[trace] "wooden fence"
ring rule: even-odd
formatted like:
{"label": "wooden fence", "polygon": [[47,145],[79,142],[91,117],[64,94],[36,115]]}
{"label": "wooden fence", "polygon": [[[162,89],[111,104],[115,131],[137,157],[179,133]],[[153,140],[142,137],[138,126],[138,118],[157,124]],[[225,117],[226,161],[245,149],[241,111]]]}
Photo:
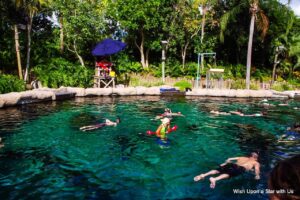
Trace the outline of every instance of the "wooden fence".
{"label": "wooden fence", "polygon": [[[162,82],[162,78],[155,77],[150,75],[145,75],[143,76],[134,74],[129,76],[130,77],[128,82],[129,82],[128,86],[153,86],[168,85],[172,86],[176,83],[180,81],[185,81],[190,83],[191,84],[193,88],[197,88],[196,81],[191,79],[185,78],[177,78],[165,77],[165,81],[164,85]],[[210,88],[237,89],[245,89],[245,80],[233,80],[229,79],[225,80],[220,80],[214,79],[210,81]],[[251,88],[254,89],[269,89],[272,87],[271,86],[270,82],[263,82],[252,80],[251,83]],[[198,88],[206,88],[206,80],[207,79],[203,78],[202,79],[198,81]]]}

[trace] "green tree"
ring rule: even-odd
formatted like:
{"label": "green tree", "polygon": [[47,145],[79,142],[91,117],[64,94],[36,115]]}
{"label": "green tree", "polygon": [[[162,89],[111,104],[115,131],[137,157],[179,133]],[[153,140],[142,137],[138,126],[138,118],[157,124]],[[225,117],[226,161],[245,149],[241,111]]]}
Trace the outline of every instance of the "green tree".
{"label": "green tree", "polygon": [[182,68],[186,67],[185,66],[187,51],[194,37],[198,35],[198,34],[201,29],[201,25],[200,14],[198,11],[198,2],[195,1],[179,0],[175,10],[177,15],[177,18],[176,23],[172,24],[176,27],[172,29],[175,31],[174,32],[174,36],[180,46],[181,55],[182,63]]}
{"label": "green tree", "polygon": [[[24,80],[27,81],[28,80],[28,76],[30,64],[31,43],[31,37],[33,17],[38,13],[42,6],[46,4],[46,0],[16,0],[15,3],[17,8],[19,9],[23,9],[25,12],[27,19],[27,50],[26,63],[26,67],[24,76]],[[15,32],[16,34],[16,30],[15,28]]]}
{"label": "green tree", "polygon": [[51,4],[52,7],[58,14],[60,18],[60,32],[61,34],[60,39],[61,43],[60,47],[62,51],[63,46],[66,46],[67,50],[76,56],[82,66],[85,66],[83,54],[87,52],[90,54],[91,47],[98,41],[102,39],[106,36],[105,29],[105,17],[107,2],[99,0],[65,0],[63,1],[56,1]]}
{"label": "green tree", "polygon": [[149,51],[160,45],[160,40],[163,36],[158,34],[162,32],[163,21],[168,17],[162,13],[167,3],[168,5],[173,1],[161,0],[150,0],[146,1],[142,0],[116,0],[111,2],[111,9],[110,13],[114,14],[114,20],[118,21],[123,30],[128,33],[127,38],[128,40],[132,40],[134,45],[138,49],[140,56],[140,62],[144,69],[149,68]]}

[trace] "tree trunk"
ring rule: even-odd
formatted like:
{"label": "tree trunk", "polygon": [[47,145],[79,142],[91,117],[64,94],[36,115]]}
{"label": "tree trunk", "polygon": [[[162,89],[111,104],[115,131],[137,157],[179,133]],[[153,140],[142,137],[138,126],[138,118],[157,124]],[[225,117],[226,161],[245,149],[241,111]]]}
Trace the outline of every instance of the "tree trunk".
{"label": "tree trunk", "polygon": [[145,58],[144,51],[144,47],[142,43],[141,44],[139,49],[140,51],[141,59],[140,63],[141,62],[143,68],[145,69],[146,67]]}
{"label": "tree trunk", "polygon": [[20,51],[19,38],[19,34],[17,25],[15,23],[14,28],[14,33],[15,43],[16,53],[17,59],[18,71],[19,77],[22,81],[23,79],[22,71],[21,60]]}
{"label": "tree trunk", "polygon": [[64,39],[63,24],[63,15],[64,14],[60,13],[60,51],[62,55],[64,51]]}
{"label": "tree trunk", "polygon": [[140,60],[142,67],[145,68],[143,69],[148,68],[148,64],[147,66],[144,50],[144,35],[143,30],[140,30],[141,39],[141,43],[138,45],[136,40],[135,39],[135,44],[139,50],[140,51],[141,61]]}
{"label": "tree trunk", "polygon": [[278,66],[278,60],[277,62],[278,57],[278,53],[276,52],[274,60],[273,70],[272,73],[272,77],[271,84],[273,84],[275,80],[276,70],[277,64]]}
{"label": "tree trunk", "polygon": [[31,44],[31,38],[32,22],[34,13],[30,13],[29,16],[29,20],[27,24],[27,51],[26,66],[24,78],[25,82],[27,82],[28,78],[29,69],[30,65],[30,60]]}
{"label": "tree trunk", "polygon": [[145,63],[147,69],[149,66],[149,53],[150,49],[148,49],[146,50],[145,59]]}
{"label": "tree trunk", "polygon": [[203,42],[205,32],[204,28],[205,30],[206,17],[206,13],[207,9],[206,6],[203,6],[203,13],[202,17],[201,32],[201,45]]}
{"label": "tree trunk", "polygon": [[187,42],[182,49],[181,53],[182,59],[182,67],[184,70],[185,66],[186,54],[188,46],[189,46],[189,42]]}
{"label": "tree trunk", "polygon": [[246,67],[247,65],[246,80],[246,89],[250,89],[250,77],[251,65],[252,49],[253,40],[254,28],[255,19],[255,15],[256,14],[252,13],[250,25],[249,37],[248,44],[247,59],[247,63]]}
{"label": "tree trunk", "polygon": [[76,45],[76,41],[75,40],[73,44],[74,52],[78,58],[81,65],[82,66],[84,67],[85,66],[83,58],[81,57],[77,51]]}

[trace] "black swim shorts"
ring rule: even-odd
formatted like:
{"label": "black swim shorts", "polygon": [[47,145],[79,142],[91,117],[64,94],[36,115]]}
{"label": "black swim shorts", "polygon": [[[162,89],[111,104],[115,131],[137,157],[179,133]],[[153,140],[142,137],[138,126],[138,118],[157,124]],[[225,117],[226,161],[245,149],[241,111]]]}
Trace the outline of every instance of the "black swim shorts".
{"label": "black swim shorts", "polygon": [[223,166],[221,166],[217,169],[215,169],[221,173],[219,174],[227,174],[231,177],[234,177],[239,175],[245,172],[246,170],[245,168],[236,164],[232,163],[229,163]]}

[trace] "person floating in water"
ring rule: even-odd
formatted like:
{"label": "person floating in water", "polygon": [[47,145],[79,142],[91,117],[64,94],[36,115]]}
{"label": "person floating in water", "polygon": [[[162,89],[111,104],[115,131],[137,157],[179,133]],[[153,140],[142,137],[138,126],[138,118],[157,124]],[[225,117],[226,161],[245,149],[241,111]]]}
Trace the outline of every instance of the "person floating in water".
{"label": "person floating in water", "polygon": [[159,115],[155,117],[156,120],[161,119],[166,117],[181,116],[185,116],[180,112],[174,113],[170,110],[172,109],[166,108],[165,107],[165,112],[164,113]]}
{"label": "person floating in water", "polygon": [[288,127],[286,133],[279,137],[278,142],[294,142],[300,140],[300,125],[299,123],[295,123],[292,127]]}
{"label": "person floating in water", "polygon": [[88,131],[97,129],[107,126],[117,126],[117,123],[118,125],[121,121],[119,117],[118,119],[117,117],[116,122],[114,122],[108,119],[107,120],[106,118],[104,123],[94,124],[96,125],[91,125],[80,127],[80,130],[83,131]]}
{"label": "person floating in water", "polygon": [[[256,180],[260,179],[260,165],[258,161],[258,154],[254,152],[253,151],[249,157],[236,157],[227,159],[225,163],[221,164],[219,168],[212,170],[208,172],[194,177],[194,181],[197,181],[202,180],[207,176],[218,174],[220,174],[219,176],[215,177],[210,177],[210,186],[211,188],[215,188],[216,184],[217,181],[237,176],[244,173],[244,172],[249,171],[253,169],[255,170],[255,178]],[[232,163],[230,162],[236,159],[236,163]]]}
{"label": "person floating in water", "polygon": [[170,119],[168,118],[164,118],[160,121],[162,121],[162,124],[157,128],[156,133],[155,131],[157,137],[159,137],[162,141],[166,141],[167,139],[166,132],[167,134],[170,128]]}
{"label": "person floating in water", "polygon": [[248,117],[246,116],[252,117],[250,116],[258,117],[266,115],[266,113],[265,112],[261,112],[253,114],[245,114],[239,109],[236,111],[230,111],[231,114],[233,114],[241,116],[245,116]]}
{"label": "person floating in water", "polygon": [[231,113],[223,112],[213,110],[209,112],[212,114],[219,115],[231,115]]}

